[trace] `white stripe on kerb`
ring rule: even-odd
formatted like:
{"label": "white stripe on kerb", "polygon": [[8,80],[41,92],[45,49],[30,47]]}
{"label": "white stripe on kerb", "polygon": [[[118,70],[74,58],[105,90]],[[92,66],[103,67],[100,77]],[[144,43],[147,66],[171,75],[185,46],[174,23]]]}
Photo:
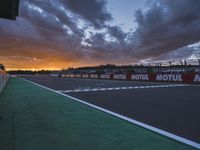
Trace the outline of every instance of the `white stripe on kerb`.
{"label": "white stripe on kerb", "polygon": [[39,86],[48,90],[72,99],[86,105],[99,110],[101,111],[109,114],[131,123],[142,127],[152,131],[160,134],[177,141],[185,144],[189,145],[198,149],[200,149],[200,143],[195,142],[190,140],[177,135],[171,133],[154,127],[144,123],[138,121],[127,117],[117,113],[111,111],[100,107],[89,103],[84,101],[68,95],[62,93],[49,88],[39,84],[23,78],[22,79],[31,83],[35,85]]}

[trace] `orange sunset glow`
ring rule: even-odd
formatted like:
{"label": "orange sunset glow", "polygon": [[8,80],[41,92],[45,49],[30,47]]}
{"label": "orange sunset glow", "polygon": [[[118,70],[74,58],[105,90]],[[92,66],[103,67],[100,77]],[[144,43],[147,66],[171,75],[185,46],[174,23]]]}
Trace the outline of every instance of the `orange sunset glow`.
{"label": "orange sunset glow", "polygon": [[41,70],[58,70],[65,69],[71,67],[80,67],[85,66],[90,64],[71,63],[73,62],[65,60],[60,60],[58,57],[56,60],[56,58],[49,60],[48,59],[44,60],[39,60],[35,58],[31,59],[27,60],[29,61],[23,59],[19,60],[21,59],[16,60],[10,59],[1,59],[1,62],[6,66],[6,70],[8,71],[13,70],[30,70],[34,71]]}
{"label": "orange sunset glow", "polygon": [[[126,4],[121,2],[116,2],[115,0],[89,1],[90,5],[80,5],[79,0],[75,1],[41,1],[39,2],[35,1],[20,0],[19,15],[14,21],[6,19],[0,18],[0,64],[4,64],[7,70],[39,70],[43,69],[48,70],[57,70],[70,67],[92,66],[96,65],[107,64],[126,65],[147,62],[192,59],[196,59],[200,58],[200,48],[199,5],[195,5],[191,2],[184,2],[178,1],[177,4],[174,2],[158,1],[146,3],[146,0],[134,1],[126,0]],[[188,7],[186,12],[184,7]],[[175,10],[175,6],[179,6]]]}

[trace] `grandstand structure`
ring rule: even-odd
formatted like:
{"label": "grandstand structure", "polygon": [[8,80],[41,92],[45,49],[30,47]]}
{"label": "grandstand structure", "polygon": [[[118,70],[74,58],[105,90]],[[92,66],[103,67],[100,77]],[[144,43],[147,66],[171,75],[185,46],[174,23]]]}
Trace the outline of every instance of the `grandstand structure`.
{"label": "grandstand structure", "polygon": [[170,61],[159,61],[140,63],[141,64],[127,65],[122,66],[112,65],[110,64],[97,66],[89,67],[71,68],[64,70],[62,70],[62,73],[69,74],[108,74],[110,73],[115,74],[134,73],[199,73],[200,71],[200,59],[187,59],[189,60]]}

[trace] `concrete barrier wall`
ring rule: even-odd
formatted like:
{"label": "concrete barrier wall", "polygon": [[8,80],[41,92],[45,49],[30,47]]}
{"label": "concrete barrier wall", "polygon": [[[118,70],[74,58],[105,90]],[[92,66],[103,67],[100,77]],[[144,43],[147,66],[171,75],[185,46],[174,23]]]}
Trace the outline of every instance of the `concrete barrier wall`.
{"label": "concrete barrier wall", "polygon": [[121,80],[127,80],[140,81],[144,81],[161,82],[173,82],[190,83],[200,83],[200,74],[198,73],[159,73],[155,74],[84,74],[80,75],[80,73],[78,76],[74,74],[64,74],[60,75],[63,77],[70,78],[85,78],[98,79]]}
{"label": "concrete barrier wall", "polygon": [[8,80],[9,76],[6,72],[0,69],[0,93],[1,93],[5,86]]}

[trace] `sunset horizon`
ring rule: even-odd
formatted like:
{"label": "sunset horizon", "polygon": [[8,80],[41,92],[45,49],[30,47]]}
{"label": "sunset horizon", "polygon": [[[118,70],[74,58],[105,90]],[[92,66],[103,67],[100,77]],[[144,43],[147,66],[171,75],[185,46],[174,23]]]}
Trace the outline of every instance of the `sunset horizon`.
{"label": "sunset horizon", "polygon": [[31,1],[21,0],[19,7],[19,14],[15,21],[0,18],[0,63],[4,64],[7,70],[14,70],[18,69],[29,70],[39,70],[43,69],[48,70],[61,69],[71,67],[79,67],[106,64],[127,65],[147,62],[175,60],[196,59],[200,59],[200,31],[199,24],[200,20],[199,9],[199,1],[194,0],[188,1],[164,1],[158,0],[154,1],[142,0],[127,0],[123,2],[112,0],[85,0],[85,4],[78,0],[73,1],[69,0],[65,1]]}

